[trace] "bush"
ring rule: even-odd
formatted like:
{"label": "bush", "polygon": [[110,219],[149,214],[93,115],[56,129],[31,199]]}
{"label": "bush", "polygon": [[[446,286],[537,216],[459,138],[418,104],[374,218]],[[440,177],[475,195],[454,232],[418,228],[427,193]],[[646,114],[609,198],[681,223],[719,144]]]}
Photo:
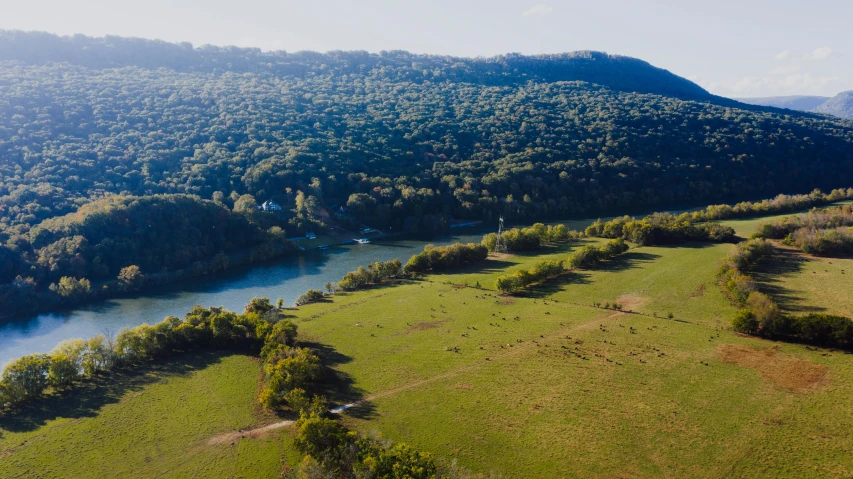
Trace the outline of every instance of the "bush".
{"label": "bush", "polygon": [[536,263],[532,269],[528,270],[519,270],[514,273],[501,276],[497,278],[495,285],[498,290],[502,292],[513,292],[527,287],[533,284],[554,278],[565,272],[564,261],[542,261]]}
{"label": "bush", "polygon": [[324,293],[319,290],[310,289],[305,293],[301,295],[297,298],[295,302],[297,306],[315,302],[322,300],[324,297]]}
{"label": "bush", "polygon": [[570,268],[589,269],[596,267],[603,261],[608,260],[628,250],[628,246],[622,238],[618,238],[608,242],[604,245],[599,247],[591,245],[584,246],[572,254],[569,258],[569,264]]}
{"label": "bush", "polygon": [[379,283],[385,280],[395,278],[400,276],[402,272],[402,263],[397,259],[389,261],[372,263],[366,268],[362,266],[358,270],[347,273],[341,281],[337,285],[338,288],[349,291],[363,288],[371,284]]}
{"label": "bush", "polygon": [[428,271],[438,271],[454,269],[467,264],[483,261],[488,258],[488,248],[481,244],[470,244],[464,245],[460,243],[447,246],[437,247],[430,245],[425,245],[424,251],[412,257],[406,264],[405,269],[406,273],[424,273]]}
{"label": "bush", "polygon": [[50,363],[49,356],[42,354],[26,355],[11,362],[4,369],[2,375],[3,390],[6,401],[13,405],[20,404],[40,396],[48,385],[48,374]]}
{"label": "bush", "polygon": [[642,245],[649,245],[670,244],[692,241],[733,242],[736,237],[734,230],[730,227],[698,218],[688,212],[677,215],[666,213],[655,213],[639,220],[625,216],[605,222],[598,220],[586,228],[585,235],[606,238],[621,238]]}

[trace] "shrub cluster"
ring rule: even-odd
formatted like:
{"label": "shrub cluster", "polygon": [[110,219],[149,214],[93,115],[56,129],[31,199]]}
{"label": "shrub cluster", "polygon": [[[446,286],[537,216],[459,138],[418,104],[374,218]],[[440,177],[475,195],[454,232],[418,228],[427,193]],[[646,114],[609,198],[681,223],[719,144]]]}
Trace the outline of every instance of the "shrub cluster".
{"label": "shrub cluster", "polygon": [[315,302],[319,301],[323,299],[325,295],[321,290],[309,289],[307,292],[301,295],[296,299],[295,303],[297,306]]}
{"label": "shrub cluster", "polygon": [[347,479],[370,478],[431,479],[471,479],[484,476],[475,475],[453,464],[447,464],[437,460],[432,454],[420,451],[401,443],[393,445],[349,430],[339,422],[316,414],[305,414],[297,421],[295,445],[304,457],[294,470],[286,471],[283,477],[288,479],[317,478],[338,478]]}
{"label": "shrub cluster", "polygon": [[804,252],[818,256],[828,256],[833,257],[853,255],[853,231],[849,228],[841,228],[817,230],[808,228],[802,228],[790,234],[785,238],[784,243],[796,247]]}
{"label": "shrub cluster", "polygon": [[254,298],[241,315],[217,307],[205,308],[196,305],[182,320],[171,315],[156,325],[143,324],[120,332],[114,339],[100,334],[87,340],[77,339],[63,341],[48,354],[27,355],[9,363],[4,370],[0,382],[0,408],[15,407],[40,397],[50,388],[59,389],[72,387],[77,381],[120,369],[132,368],[148,360],[171,357],[183,352],[199,348],[236,349],[254,353],[260,352],[265,361],[266,382],[261,401],[270,406],[287,403],[287,395],[296,387],[308,388],[319,375],[319,360],[306,349],[295,348],[296,326],[289,322],[280,320],[279,311],[265,298]]}
{"label": "shrub cluster", "polygon": [[[540,248],[542,244],[551,243],[563,242],[581,237],[582,233],[573,230],[569,230],[564,224],[550,225],[545,225],[541,223],[536,223],[528,228],[514,228],[506,230],[502,233],[501,237],[508,250],[518,252],[535,250]],[[483,236],[481,244],[487,247],[489,252],[495,252],[497,241],[497,235],[494,233],[490,233]]]}
{"label": "shrub cluster", "polygon": [[677,215],[666,213],[655,213],[639,220],[626,216],[618,218],[605,222],[598,220],[586,228],[585,232],[587,236],[610,238],[621,238],[642,245],[674,244],[690,241],[733,242],[736,237],[734,230],[730,227],[713,222],[700,222],[690,213],[684,213]]}
{"label": "shrub cluster", "polygon": [[746,269],[752,266],[760,259],[773,253],[773,245],[764,239],[751,239],[737,245],[735,250],[723,260],[718,271],[719,282],[724,286],[733,300],[740,304],[744,304],[752,293],[757,290],[754,280],[746,273]]}
{"label": "shrub cluster", "polygon": [[452,245],[436,247],[432,245],[426,245],[423,252],[413,256],[406,264],[405,269],[406,273],[423,273],[429,271],[436,271],[447,270],[459,267],[465,264],[478,262],[486,260],[488,256],[488,251],[487,247],[481,244],[474,244],[472,243],[466,244],[457,243]]}
{"label": "shrub cluster", "polygon": [[733,321],[733,326],[736,331],[771,338],[792,339],[804,342],[830,347],[836,347],[848,349],[853,345],[853,321],[846,317],[819,313],[811,313],[801,316],[787,315],[779,313],[771,314],[761,311],[745,308],[740,310]]}
{"label": "shrub cluster", "polygon": [[735,205],[712,205],[700,210],[690,213],[695,221],[711,221],[725,219],[739,218],[774,215],[803,210],[808,208],[825,205],[842,200],[853,198],[853,188],[847,189],[834,189],[828,195],[817,189],[808,194],[792,195],[781,194],[772,199],[767,199],[757,202],[742,202]]}
{"label": "shrub cluster", "polygon": [[535,264],[531,270],[519,270],[514,273],[503,275],[497,278],[495,285],[498,290],[502,292],[514,292],[525,288],[533,284],[539,283],[556,277],[565,272],[564,261],[540,261]]}
{"label": "shrub cluster", "polygon": [[587,245],[574,252],[569,258],[569,265],[571,268],[590,269],[599,265],[602,261],[610,259],[628,250],[628,246],[622,238],[618,238],[608,242],[602,246]]}
{"label": "shrub cluster", "polygon": [[367,268],[360,266],[358,270],[347,273],[341,281],[337,285],[338,288],[349,291],[363,288],[371,284],[376,284],[388,279],[399,277],[402,273],[402,263],[397,259],[388,261],[371,263]]}

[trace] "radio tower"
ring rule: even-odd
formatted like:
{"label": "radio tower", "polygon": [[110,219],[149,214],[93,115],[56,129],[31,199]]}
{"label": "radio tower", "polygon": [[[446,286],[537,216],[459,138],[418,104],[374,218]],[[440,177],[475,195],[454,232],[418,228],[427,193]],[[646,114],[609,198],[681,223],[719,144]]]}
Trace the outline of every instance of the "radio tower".
{"label": "radio tower", "polygon": [[499,228],[497,234],[495,249],[495,253],[501,253],[505,254],[508,252],[507,247],[505,243],[502,238],[503,226],[504,221],[502,216],[500,216],[499,221]]}

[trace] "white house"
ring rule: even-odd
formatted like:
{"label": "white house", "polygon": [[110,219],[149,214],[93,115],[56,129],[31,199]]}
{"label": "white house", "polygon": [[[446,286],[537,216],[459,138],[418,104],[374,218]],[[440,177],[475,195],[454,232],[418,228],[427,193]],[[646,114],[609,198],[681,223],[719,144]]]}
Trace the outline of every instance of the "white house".
{"label": "white house", "polygon": [[271,200],[268,200],[257,208],[263,211],[282,211],[282,207],[277,203],[276,202]]}

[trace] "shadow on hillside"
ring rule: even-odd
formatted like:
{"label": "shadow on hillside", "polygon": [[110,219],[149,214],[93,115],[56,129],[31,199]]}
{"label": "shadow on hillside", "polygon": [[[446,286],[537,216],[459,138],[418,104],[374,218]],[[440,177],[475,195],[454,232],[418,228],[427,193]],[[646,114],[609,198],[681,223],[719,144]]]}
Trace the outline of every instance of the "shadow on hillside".
{"label": "shadow on hillside", "polygon": [[801,274],[808,259],[802,252],[785,249],[777,249],[777,253],[769,260],[760,262],[754,270],[752,275],[756,282],[760,291],[772,297],[782,310],[807,313],[814,312],[824,312],[827,308],[806,304],[809,299],[786,288],[780,280],[780,276],[788,274]]}
{"label": "shadow on hillside", "polygon": [[[325,344],[314,342],[301,342],[302,346],[310,348],[317,354],[325,368],[325,379],[318,389],[319,394],[325,396],[332,408],[364,400],[364,391],[354,385],[355,381],[352,376],[335,368],[335,366],[351,362],[352,358]],[[362,419],[369,419],[375,417],[375,405],[367,401],[345,411],[347,415]]]}
{"label": "shadow on hillside", "polygon": [[439,276],[454,276],[477,273],[481,273],[485,274],[490,273],[501,272],[517,264],[510,261],[492,258],[490,258],[485,261],[478,263],[468,264],[451,271],[441,271],[429,272],[428,274]]}
{"label": "shadow on hillside", "polygon": [[546,298],[563,290],[566,286],[574,284],[588,284],[592,281],[589,280],[590,274],[583,271],[573,271],[562,275],[554,279],[543,283],[536,287],[516,294],[518,296],[532,298]]}
{"label": "shadow on hillside", "polygon": [[184,354],[177,360],[172,359],[155,362],[133,370],[116,372],[109,375],[79,383],[74,389],[56,393],[34,401],[20,409],[0,417],[0,431],[27,432],[35,430],[53,420],[61,418],[70,418],[74,419],[96,417],[104,406],[118,402],[129,393],[141,390],[147,386],[172,377],[185,376],[220,362],[221,358],[230,354],[229,352],[203,351]]}
{"label": "shadow on hillside", "polygon": [[637,267],[642,264],[652,262],[661,257],[658,254],[635,251],[629,251],[615,257],[611,260],[603,263],[597,269],[601,271],[616,272],[624,271],[633,268]]}

